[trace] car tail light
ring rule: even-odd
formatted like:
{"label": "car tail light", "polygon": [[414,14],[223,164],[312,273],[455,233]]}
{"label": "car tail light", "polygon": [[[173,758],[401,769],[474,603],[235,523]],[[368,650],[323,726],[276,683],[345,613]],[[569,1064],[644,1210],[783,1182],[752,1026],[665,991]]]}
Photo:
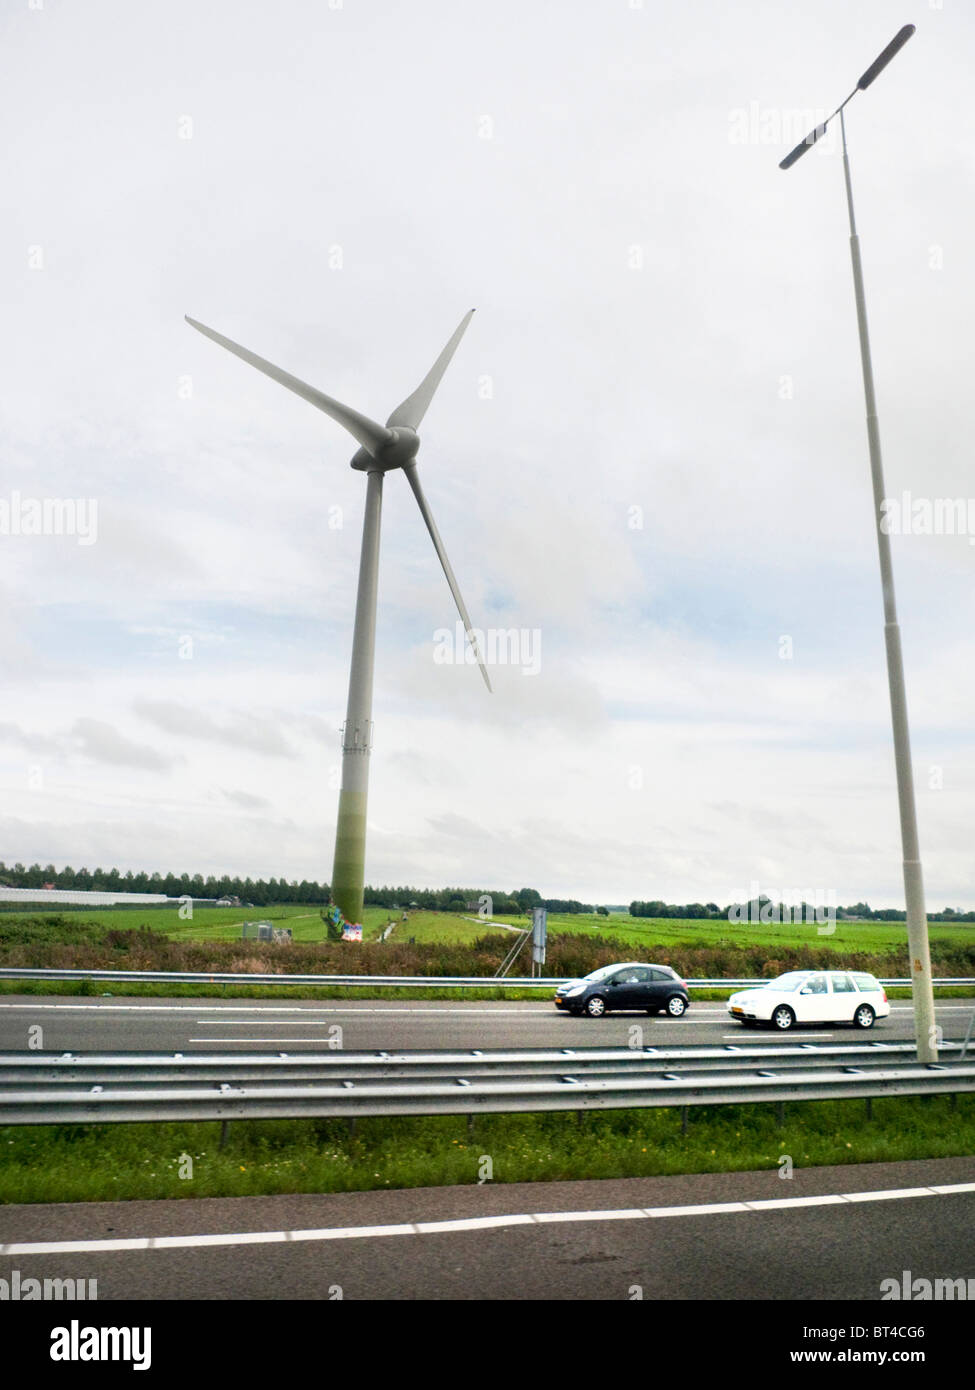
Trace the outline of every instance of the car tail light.
{"label": "car tail light", "polygon": [[882,994],[883,1000],[884,1002],[888,1002],[887,994],[885,989],[882,989]]}

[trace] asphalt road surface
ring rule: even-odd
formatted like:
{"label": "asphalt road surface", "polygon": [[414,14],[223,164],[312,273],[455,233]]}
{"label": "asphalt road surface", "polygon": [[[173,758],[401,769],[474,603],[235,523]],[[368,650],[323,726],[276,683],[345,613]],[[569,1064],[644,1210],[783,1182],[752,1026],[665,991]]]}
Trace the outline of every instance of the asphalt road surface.
{"label": "asphalt road surface", "polygon": [[[608,1046],[711,1044],[747,1040],[749,1045],[795,1039],[908,1040],[914,1035],[911,1002],[892,1002],[892,1014],[868,1032],[841,1026],[798,1027],[785,1035],[766,1029],[746,1030],[730,1020],[722,1002],[695,1002],[682,1020],[638,1013],[610,1015],[599,1020],[576,1019],[558,1012],[547,998],[523,1002],[391,1000],[223,1000],[163,999],[111,997],[67,998],[12,995],[0,997],[0,1050],[83,1051],[315,1051],[340,1046],[345,1050],[398,1049],[443,1049],[601,1045]],[[947,1039],[963,1038],[975,1010],[975,999],[938,1001],[936,1017]]]}
{"label": "asphalt road surface", "polygon": [[[975,1159],[957,1158],[802,1170],[785,1182],[774,1165],[768,1171],[583,1182],[461,1187],[320,1195],[0,1207],[0,1277],[97,1279],[97,1299],[416,1299],[787,1300],[880,1300],[884,1279],[975,1279]],[[898,1305],[877,1302],[875,1313],[896,1314]],[[112,1241],[136,1244],[112,1249]]]}

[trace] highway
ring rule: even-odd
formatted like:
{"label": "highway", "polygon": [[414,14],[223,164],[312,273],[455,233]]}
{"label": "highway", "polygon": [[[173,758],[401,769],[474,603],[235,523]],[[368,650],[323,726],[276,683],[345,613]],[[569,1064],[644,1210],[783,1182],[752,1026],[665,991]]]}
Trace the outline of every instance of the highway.
{"label": "highway", "polygon": [[[775,1163],[767,1171],[563,1183],[492,1185],[319,1195],[0,1207],[0,1277],[97,1279],[97,1299],[414,1299],[453,1300],[561,1299],[880,1300],[884,1279],[925,1278],[975,1281],[975,1159],[959,1158],[801,1170],[784,1182]],[[884,1302],[872,1311],[895,1314],[899,1305]]]}
{"label": "highway", "polygon": [[[975,1280],[975,1158],[801,1169],[783,1181],[777,1160],[766,1171],[540,1184],[478,1185],[394,1191],[170,1201],[0,1207],[0,1276],[98,1279],[98,1299],[550,1299],[878,1300],[881,1280],[903,1276]],[[0,1050],[222,1052],[461,1048],[783,1042],[783,1035],[732,1025],[721,1003],[696,1002],[682,1021],[633,1013],[591,1021],[566,1017],[546,999],[517,1002],[402,1000],[210,1000],[6,995],[0,998]],[[870,1032],[831,1027],[796,1029],[788,1040],[906,1040],[911,1036],[912,1010],[906,1000]],[[939,1002],[938,1018],[947,1038],[964,1037],[975,999]]]}
{"label": "highway", "polygon": [[[0,997],[0,1051],[94,1051],[321,1050],[424,1049],[602,1045],[625,1046],[780,1042],[784,1039],[907,1040],[913,1035],[910,1001],[893,1002],[891,1018],[879,1021],[870,1032],[829,1025],[797,1028],[784,1035],[767,1029],[745,1030],[731,1021],[722,1002],[696,1002],[681,1020],[639,1013],[610,1015],[599,1020],[575,1019],[559,1012],[544,998],[522,1002],[403,1000],[236,1000],[176,998],[72,997],[9,995]],[[937,1002],[937,1019],[945,1038],[963,1038],[975,1008],[973,998]]]}

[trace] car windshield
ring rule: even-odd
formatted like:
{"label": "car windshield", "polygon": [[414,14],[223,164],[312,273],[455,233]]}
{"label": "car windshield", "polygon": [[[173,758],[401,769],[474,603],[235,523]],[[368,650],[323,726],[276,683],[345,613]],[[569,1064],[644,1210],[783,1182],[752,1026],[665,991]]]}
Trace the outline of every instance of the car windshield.
{"label": "car windshield", "polygon": [[768,982],[763,988],[773,989],[779,992],[794,992],[802,982],[808,978],[806,974],[801,972],[788,972]]}
{"label": "car windshield", "polygon": [[625,968],[620,964],[612,964],[598,969],[583,977],[587,982],[595,982],[606,978],[618,970]]}

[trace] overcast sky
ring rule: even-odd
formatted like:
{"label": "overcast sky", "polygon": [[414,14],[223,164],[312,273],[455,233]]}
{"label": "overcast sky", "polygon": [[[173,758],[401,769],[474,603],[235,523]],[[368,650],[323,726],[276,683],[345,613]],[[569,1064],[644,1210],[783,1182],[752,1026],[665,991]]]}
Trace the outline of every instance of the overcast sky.
{"label": "overcast sky", "polygon": [[[380,421],[415,387],[470,306],[478,310],[421,429],[420,475],[476,626],[524,630],[539,670],[494,665],[489,696],[474,667],[436,663],[435,634],[457,615],[405,477],[386,477],[366,877],[372,883],[522,887],[596,902],[728,900],[750,889],[835,891],[840,902],[904,905],[880,597],[840,156],[832,135],[786,174],[777,161],[842,99],[903,22],[919,26],[907,49],[847,113],[890,496],[972,498],[975,110],[969,98],[975,11],[961,0],[903,8],[882,0],[730,4],[723,0],[146,0],[6,0],[3,6],[2,433],[0,568],[0,859],[329,879],[365,479],[347,466],[356,446],[338,425],[188,328],[186,312]],[[971,534],[893,537],[929,907],[974,906],[975,502]],[[15,535],[30,499],[94,499],[94,535]]]}

